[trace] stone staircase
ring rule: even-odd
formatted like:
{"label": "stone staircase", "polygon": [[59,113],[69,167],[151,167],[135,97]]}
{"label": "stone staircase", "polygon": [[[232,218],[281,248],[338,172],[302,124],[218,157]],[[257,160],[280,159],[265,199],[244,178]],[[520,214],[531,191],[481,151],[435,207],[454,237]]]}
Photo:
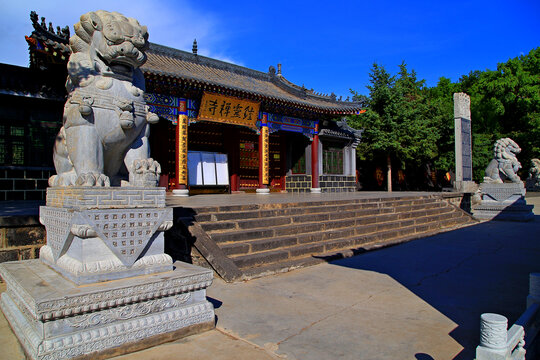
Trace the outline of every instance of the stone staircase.
{"label": "stone staircase", "polygon": [[371,249],[390,245],[477,223],[470,215],[439,197],[431,195],[421,196],[329,201],[242,205],[192,208],[194,214],[190,219],[184,217],[185,224],[195,238],[194,245],[216,271],[227,281],[247,279],[285,271],[343,257],[352,256]]}

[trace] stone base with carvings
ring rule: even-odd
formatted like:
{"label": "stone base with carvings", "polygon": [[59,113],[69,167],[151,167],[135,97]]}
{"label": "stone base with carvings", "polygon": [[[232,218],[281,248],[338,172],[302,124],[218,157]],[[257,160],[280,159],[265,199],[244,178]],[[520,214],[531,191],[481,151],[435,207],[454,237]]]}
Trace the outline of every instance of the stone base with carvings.
{"label": "stone base with carvings", "polygon": [[206,289],[212,282],[213,274],[211,270],[176,261],[173,271],[83,286],[78,286],[63,277],[39,260],[0,263],[0,274],[6,283],[7,291],[2,294],[0,306],[28,356],[32,359],[65,359],[83,356],[94,359],[126,352],[123,348],[131,351],[172,340],[166,335],[184,330],[184,335],[214,328],[214,312],[212,304],[206,300]]}
{"label": "stone base with carvings", "polygon": [[164,252],[164,239],[163,232],[172,226],[172,209],[165,207],[165,188],[111,187],[104,188],[96,187],[55,187],[47,189],[47,206],[40,207],[40,220],[47,230],[47,245],[40,250],[40,259],[63,275],[77,284],[86,284],[172,270],[172,258]]}
{"label": "stone base with carvings", "polygon": [[478,189],[479,186],[473,181],[456,181],[454,184],[454,189],[459,192],[466,193],[475,193]]}
{"label": "stone base with carvings", "polygon": [[473,216],[478,219],[487,220],[520,221],[529,221],[533,219],[534,215],[532,211],[534,205],[527,205],[524,197],[526,192],[523,183],[483,183],[480,185],[481,199],[481,203],[473,208]]}

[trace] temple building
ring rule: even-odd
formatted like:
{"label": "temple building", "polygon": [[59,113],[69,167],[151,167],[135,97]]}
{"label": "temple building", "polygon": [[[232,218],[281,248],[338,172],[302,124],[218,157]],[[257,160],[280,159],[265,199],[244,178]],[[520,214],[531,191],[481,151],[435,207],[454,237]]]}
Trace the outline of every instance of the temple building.
{"label": "temple building", "polygon": [[[192,53],[151,43],[147,52],[148,60],[142,67],[146,83],[146,99],[151,111],[159,115],[162,121],[151,127],[150,143],[152,155],[162,166],[161,186],[166,186],[179,196],[190,193],[251,191],[263,194],[273,191],[302,192],[340,192],[356,190],[356,147],[360,141],[361,131],[350,129],[343,116],[359,113],[362,107],[356,102],[338,100],[334,94],[324,95],[291,83],[283,76],[280,65],[261,72],[196,54],[198,45],[194,41]],[[32,12],[33,33],[26,37],[30,51],[30,69],[5,65],[1,66],[0,101],[0,135],[0,170],[13,175],[13,189],[3,188],[3,199],[8,199],[10,190],[15,190],[15,184],[28,179],[26,171],[41,169],[43,179],[49,175],[52,168],[51,155],[55,133],[61,125],[62,112],[66,94],[53,78],[66,79],[66,64],[70,54],[68,28],[56,29]],[[26,115],[8,115],[25,108]],[[35,193],[45,190],[45,183],[40,183]],[[36,141],[45,135],[51,140]],[[40,197],[34,194],[32,200]]]}

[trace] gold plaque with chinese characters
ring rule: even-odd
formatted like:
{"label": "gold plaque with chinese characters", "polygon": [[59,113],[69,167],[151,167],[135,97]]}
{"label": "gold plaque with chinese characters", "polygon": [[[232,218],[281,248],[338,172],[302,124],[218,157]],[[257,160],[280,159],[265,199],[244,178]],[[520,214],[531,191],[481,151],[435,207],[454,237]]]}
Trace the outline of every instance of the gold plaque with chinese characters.
{"label": "gold plaque with chinese characters", "polygon": [[182,185],[188,185],[187,166],[188,142],[188,119],[187,115],[179,115],[178,118],[177,130],[178,132],[177,137],[178,135],[177,147],[178,145],[177,153],[178,157],[177,161],[178,183]]}
{"label": "gold plaque with chinese characters", "polygon": [[263,126],[261,129],[262,139],[262,183],[268,185],[269,183],[269,130],[267,126]]}
{"label": "gold plaque with chinese characters", "polygon": [[244,126],[252,128],[256,128],[256,124],[259,112],[259,103],[221,95],[209,93],[204,93],[202,99],[199,111],[198,120],[202,120],[225,123]]}

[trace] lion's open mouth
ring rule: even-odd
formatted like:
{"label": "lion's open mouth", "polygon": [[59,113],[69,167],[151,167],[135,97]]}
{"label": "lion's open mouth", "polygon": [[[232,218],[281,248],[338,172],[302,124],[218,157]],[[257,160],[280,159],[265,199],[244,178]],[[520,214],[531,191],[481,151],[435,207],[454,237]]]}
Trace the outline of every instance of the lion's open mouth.
{"label": "lion's open mouth", "polygon": [[133,67],[133,66],[123,63],[118,62],[114,62],[110,64],[110,69],[115,73],[128,76],[132,75]]}

